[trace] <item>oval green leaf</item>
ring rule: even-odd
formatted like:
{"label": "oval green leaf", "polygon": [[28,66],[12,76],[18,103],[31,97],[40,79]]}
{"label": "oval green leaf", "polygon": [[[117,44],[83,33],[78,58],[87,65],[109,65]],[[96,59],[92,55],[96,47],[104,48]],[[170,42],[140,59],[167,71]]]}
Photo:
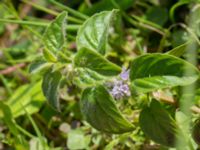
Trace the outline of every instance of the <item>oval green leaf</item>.
{"label": "oval green leaf", "polygon": [[29,72],[32,74],[38,73],[43,71],[49,68],[52,64],[53,63],[46,62],[45,60],[39,59],[41,60],[36,60],[31,63],[29,67]]}
{"label": "oval green leaf", "polygon": [[44,95],[47,99],[49,103],[54,109],[59,110],[60,110],[60,106],[58,98],[58,90],[60,83],[60,81],[62,77],[61,73],[58,71],[54,71],[53,73],[51,69],[49,71],[48,70],[44,76],[43,75],[42,90]]}
{"label": "oval green leaf", "polygon": [[87,20],[85,22],[80,28],[77,35],[76,41],[78,49],[80,49],[83,47],[85,47],[96,51],[104,55],[106,51],[107,39],[109,31],[110,25],[113,19],[117,12],[118,11],[114,10],[112,11],[105,11],[94,15]]}
{"label": "oval green leaf", "polygon": [[98,83],[102,83],[106,78],[106,77],[101,75],[96,72],[86,68],[76,68],[75,75],[74,73],[73,80],[76,84],[77,85],[84,87],[85,86],[94,86]]}
{"label": "oval green leaf", "polygon": [[46,31],[43,36],[43,41],[45,45],[45,47],[49,50],[54,54],[58,53],[57,52],[57,51],[62,50],[66,42],[66,26],[67,12],[62,12],[61,14],[57,16],[55,20],[51,22],[49,26],[47,27]]}
{"label": "oval green leaf", "polygon": [[80,103],[80,105],[82,113],[87,121],[88,122],[95,128],[103,132],[112,133],[117,133],[117,134],[131,131],[134,129],[133,125],[124,118],[115,104],[115,103],[112,97],[109,93],[103,86],[99,85],[97,86],[92,88],[88,88],[83,91],[82,96]]}
{"label": "oval green leaf", "polygon": [[121,72],[121,68],[113,63],[104,58],[103,56],[96,52],[87,48],[84,48],[84,47],[80,49],[75,56],[74,61],[75,66],[79,67],[88,68],[99,73],[100,74],[107,76],[113,76],[119,74]]}
{"label": "oval green leaf", "polygon": [[[147,54],[134,59],[131,65],[130,76],[132,91],[136,91],[140,93],[145,93],[154,91],[158,89],[167,88],[178,86],[183,86],[188,85],[196,81],[199,77],[199,72],[197,68],[191,64],[177,57],[166,54]],[[185,74],[185,73],[187,69],[192,73]]]}
{"label": "oval green leaf", "polygon": [[154,100],[153,99],[149,107],[144,108],[140,114],[139,120],[140,126],[142,130],[149,138],[158,143],[163,145],[171,147],[175,146],[175,141],[178,127],[173,119],[168,113],[162,106],[158,101]]}
{"label": "oval green leaf", "polygon": [[17,89],[16,90],[12,95],[6,102],[6,104],[10,107],[13,117],[15,118],[25,114],[26,113],[23,108],[23,106],[25,106],[27,113],[31,115],[32,114],[38,112],[44,102],[45,98],[42,93],[41,90],[42,92],[41,86],[41,82],[35,82],[37,83],[26,84],[22,86],[21,86]]}

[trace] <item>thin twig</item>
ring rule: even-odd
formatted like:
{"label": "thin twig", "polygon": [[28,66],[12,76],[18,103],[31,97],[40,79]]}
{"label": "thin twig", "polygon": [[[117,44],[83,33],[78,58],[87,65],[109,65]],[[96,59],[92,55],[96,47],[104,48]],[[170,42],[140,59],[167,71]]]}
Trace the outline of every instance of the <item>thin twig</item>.
{"label": "thin twig", "polygon": [[15,71],[19,68],[22,68],[26,66],[26,64],[25,63],[21,63],[13,66],[11,66],[3,70],[0,70],[0,74],[3,75],[9,74]]}
{"label": "thin twig", "polygon": [[[177,105],[177,101],[172,97],[171,96],[167,96],[163,93],[165,92],[159,91],[155,92],[152,93],[152,94],[154,98],[158,99],[163,102],[166,103],[173,105],[177,106],[175,105]],[[190,110],[194,113],[200,114],[200,108],[194,105],[195,106],[191,106],[190,109]]]}

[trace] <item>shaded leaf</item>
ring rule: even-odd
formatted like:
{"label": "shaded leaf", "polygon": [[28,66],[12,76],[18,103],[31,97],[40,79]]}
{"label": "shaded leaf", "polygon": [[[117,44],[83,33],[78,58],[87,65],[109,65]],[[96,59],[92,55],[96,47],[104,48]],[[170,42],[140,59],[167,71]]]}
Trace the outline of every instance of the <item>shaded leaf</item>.
{"label": "shaded leaf", "polygon": [[51,69],[44,75],[42,85],[42,90],[50,105],[54,108],[58,110],[60,109],[60,106],[58,98],[58,90],[60,83],[60,81],[62,76],[60,72],[58,71],[54,71],[53,73]]}
{"label": "shaded leaf", "polygon": [[100,74],[108,76],[111,76],[119,74],[121,72],[121,68],[118,66],[112,63],[106,59],[101,55],[94,51],[87,48],[81,48],[77,53],[75,56],[74,61],[75,65],[78,67],[88,68],[99,73]]}
{"label": "shaded leaf", "polygon": [[[92,3],[94,4],[90,7],[89,8],[87,7],[82,11],[85,13],[91,15],[97,12],[99,12],[107,10],[111,10],[115,8],[115,7],[112,2],[112,0],[102,0],[100,1],[95,2],[97,3]],[[115,2],[119,5],[122,10],[125,10],[133,6],[135,2],[135,0],[115,0]]]}
{"label": "shaded leaf", "polygon": [[143,132],[150,138],[156,142],[163,145],[171,147],[175,146],[175,140],[178,127],[177,126],[175,122],[172,118],[167,112],[161,105],[160,103],[153,99],[149,107],[144,108],[140,114],[139,120],[140,126]]}
{"label": "shaded leaf", "polygon": [[190,37],[187,31],[186,31],[179,29],[180,30],[176,30],[172,32],[171,37],[172,37],[171,42],[173,48],[183,44],[185,43],[189,43],[188,42],[190,39]]}
{"label": "shaded leaf", "polygon": [[2,112],[2,116],[1,116],[8,127],[10,131],[14,136],[18,137],[19,133],[16,127],[16,124],[14,120],[13,119],[12,113],[10,107],[6,104],[0,101],[0,111]]}
{"label": "shaded leaf", "polygon": [[133,125],[126,120],[122,115],[116,105],[112,97],[109,93],[103,86],[99,85],[97,86],[92,88],[88,88],[83,91],[82,96],[80,103],[80,105],[82,113],[87,121],[95,128],[101,131],[111,133],[122,133],[131,131],[134,129]]}
{"label": "shaded leaf", "polygon": [[102,82],[106,79],[105,77],[101,75],[96,72],[86,68],[77,68],[73,79],[75,83],[81,86],[87,86],[96,85],[97,83],[98,81],[98,83]]}
{"label": "shaded leaf", "polygon": [[192,131],[192,137],[197,144],[200,145],[200,119],[198,118],[194,123]]}
{"label": "shaded leaf", "polygon": [[43,60],[36,60],[32,62],[29,67],[29,72],[32,73],[37,73],[42,71],[46,69],[52,65],[52,64],[47,62]]}
{"label": "shaded leaf", "polygon": [[146,16],[146,19],[161,26],[163,26],[166,22],[168,19],[168,14],[167,9],[166,9],[159,7],[151,7],[147,12],[145,18]]}

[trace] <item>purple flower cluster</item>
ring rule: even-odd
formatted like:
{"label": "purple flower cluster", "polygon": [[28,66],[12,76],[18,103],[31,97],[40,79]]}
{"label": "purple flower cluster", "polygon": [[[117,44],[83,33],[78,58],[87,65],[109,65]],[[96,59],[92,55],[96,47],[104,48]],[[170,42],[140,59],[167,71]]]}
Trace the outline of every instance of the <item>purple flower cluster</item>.
{"label": "purple flower cluster", "polygon": [[116,81],[114,84],[114,85],[111,91],[110,92],[112,96],[116,99],[121,99],[125,97],[127,97],[131,95],[129,87],[127,83],[123,83],[123,81]]}
{"label": "purple flower cluster", "polygon": [[110,92],[113,97],[118,100],[121,99],[125,97],[129,97],[131,95],[130,91],[129,86],[127,83],[129,78],[129,70],[125,70],[123,67],[122,72],[120,75],[120,79],[119,80],[115,79],[112,85],[112,87]]}

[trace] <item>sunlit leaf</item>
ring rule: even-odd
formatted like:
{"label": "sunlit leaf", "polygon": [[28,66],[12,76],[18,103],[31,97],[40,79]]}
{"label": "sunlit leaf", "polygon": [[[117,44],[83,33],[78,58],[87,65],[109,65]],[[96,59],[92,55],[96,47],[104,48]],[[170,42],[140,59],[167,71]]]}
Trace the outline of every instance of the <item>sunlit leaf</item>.
{"label": "sunlit leaf", "polygon": [[111,27],[111,22],[115,16],[117,12],[118,11],[115,10],[111,11],[106,11],[96,14],[85,21],[85,22],[80,28],[77,35],[76,41],[78,49],[80,49],[83,47],[94,50],[104,55],[106,51],[107,39],[109,33],[110,25]]}
{"label": "sunlit leaf", "polygon": [[58,62],[57,61],[56,55],[49,50],[47,49],[43,49],[43,55],[46,61],[56,63],[54,62]]}
{"label": "sunlit leaf", "polygon": [[[177,57],[165,54],[147,54],[134,59],[131,65],[130,77],[131,81],[132,90],[134,91],[141,92],[145,93],[157,90],[157,89],[168,88],[178,86],[183,86],[188,85],[194,82],[198,79],[200,74],[199,73],[198,69],[191,64]],[[185,72],[188,68],[191,72],[187,74],[185,74]]]}
{"label": "sunlit leaf", "polygon": [[41,82],[37,82],[39,83],[33,83],[29,85],[24,85],[18,88],[8,100],[6,103],[10,107],[13,117],[17,117],[25,114],[24,109],[23,111],[22,107],[26,107],[25,108],[29,114],[32,114],[38,111],[41,107],[44,101],[44,97],[41,91]]}
{"label": "sunlit leaf", "polygon": [[56,52],[62,49],[66,43],[66,26],[67,12],[63,12],[54,20],[53,20],[47,28],[45,34],[44,32],[43,40],[46,48],[49,50],[54,54],[58,53]]}
{"label": "sunlit leaf", "polygon": [[89,136],[85,136],[83,131],[79,130],[71,130],[68,134],[68,136],[67,145],[69,149],[75,149],[73,150],[78,149],[84,149],[88,148],[89,142],[90,142],[90,138]]}
{"label": "sunlit leaf", "polygon": [[185,42],[185,43],[178,46],[167,52],[166,54],[175,55],[173,56],[179,57],[183,55],[186,51],[186,49],[191,42],[192,41],[187,41],[189,42]]}

